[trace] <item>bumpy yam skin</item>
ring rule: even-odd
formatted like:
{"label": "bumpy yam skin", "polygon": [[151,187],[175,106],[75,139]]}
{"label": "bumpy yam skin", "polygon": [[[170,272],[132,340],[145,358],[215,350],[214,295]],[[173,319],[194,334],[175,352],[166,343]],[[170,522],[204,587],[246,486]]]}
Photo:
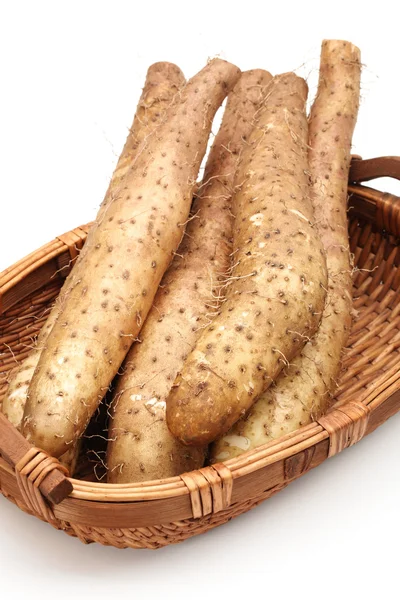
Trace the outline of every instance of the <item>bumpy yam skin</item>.
{"label": "bumpy yam skin", "polygon": [[[185,83],[184,75],[176,65],[166,62],[159,62],[150,66],[148,70],[145,83],[128,136],[109,185],[107,193],[96,217],[96,223],[101,220],[106,209],[114,196],[114,192],[120,187],[123,178],[133,160],[138,147],[161,121],[174,96]],[[35,347],[31,353],[11,375],[7,395],[4,400],[3,412],[15,426],[20,427],[25,406],[27,393],[31,379],[39,361],[41,352],[59,314],[62,298],[68,288],[72,287],[79,274],[79,261],[66,279],[58,299],[53,306],[35,342]],[[89,232],[89,240],[93,233]]]}
{"label": "bumpy yam skin", "polygon": [[139,147],[145,140],[163,120],[166,112],[174,97],[185,84],[185,77],[177,65],[167,62],[157,62],[150,66],[147,72],[145,83],[128,136],[109,185],[108,190],[96,219],[99,222],[118,191],[124,177],[128,173]]}
{"label": "bumpy yam skin", "polygon": [[11,372],[6,395],[3,401],[2,408],[2,412],[13,425],[20,430],[25,407],[28,388],[37,363],[35,359],[34,351]]}
{"label": "bumpy yam skin", "polygon": [[[67,278],[39,336],[37,342],[38,349],[41,351],[61,311],[65,295],[70,293],[76,284],[80,282],[81,264],[87,251],[93,246],[92,238],[95,234],[98,224],[102,222],[106,211],[121,191],[124,179],[134,161],[140,146],[154,131],[162,122],[165,118],[166,111],[171,104],[174,97],[185,84],[185,78],[179,67],[172,63],[166,62],[158,62],[150,66],[147,72],[145,83],[135,114],[134,119],[122,151],[110,181],[106,194],[97,214],[94,224],[90,230],[85,244],[71,272]],[[40,353],[36,358],[38,363],[40,357]]]}
{"label": "bumpy yam skin", "polygon": [[83,440],[79,439],[74,441],[68,449],[59,458],[59,462],[68,469],[69,475],[71,477],[74,475],[78,462],[80,450],[81,449],[82,441]]}
{"label": "bumpy yam skin", "polygon": [[[145,83],[128,136],[109,185],[107,193],[96,217],[96,223],[101,221],[106,210],[119,187],[134,158],[138,148],[143,141],[161,122],[174,96],[185,83],[184,75],[176,65],[166,62],[159,62],[150,66],[148,70]],[[16,428],[20,429],[27,398],[28,389],[34,372],[38,364],[42,350],[45,346],[49,335],[59,315],[63,297],[68,289],[72,289],[79,278],[80,269],[78,260],[70,274],[66,279],[58,298],[51,309],[44,325],[40,331],[31,353],[11,374],[7,394],[3,403],[3,412]],[[77,452],[74,448],[70,448],[64,461],[69,467],[73,466]],[[89,242],[86,247],[90,247],[90,239],[93,234],[91,229],[88,238]],[[85,254],[85,248],[81,254]]]}
{"label": "bumpy yam skin", "polygon": [[125,483],[170,477],[201,467],[204,461],[204,449],[183,446],[168,430],[165,417],[165,402],[177,374],[204,327],[209,323],[218,310],[223,297],[223,287],[230,262],[232,247],[232,215],[230,209],[235,172],[242,148],[252,129],[254,116],[260,105],[265,87],[272,78],[267,71],[253,70],[244,73],[229,95],[221,127],[215,139],[207,162],[203,181],[193,205],[192,216],[177,254],[162,281],[140,335],[141,342],[133,344],[125,360],[122,375],[118,377],[115,395],[112,403],[107,462],[109,483]]}
{"label": "bumpy yam skin", "polygon": [[85,245],[85,251],[79,260],[79,272],[73,286],[60,299],[60,314],[50,333],[31,382],[23,422],[23,432],[27,439],[58,457],[82,434],[143,325],[162,277],[181,240],[191,204],[192,190],[207,143],[212,121],[216,111],[241,73],[236,66],[215,58],[174,97],[161,124],[139,146],[132,165],[122,180],[101,220],[97,223]]}
{"label": "bumpy yam skin", "polygon": [[356,122],[359,104],[361,63],[359,50],[349,42],[328,40],[323,42],[322,47],[318,93],[312,107],[309,122],[309,159],[312,185],[311,190],[316,225],[325,249],[328,269],[328,289],[325,307],[319,329],[313,338],[307,342],[301,354],[297,356],[278,378],[276,382],[260,397],[244,419],[238,422],[211,450],[211,461],[227,460],[288,433],[310,422],[326,410],[335,391],[340,370],[342,352],[347,342],[351,325],[352,301],[352,285],[347,224],[347,187],[352,136]]}
{"label": "bumpy yam skin", "polygon": [[[11,375],[6,396],[3,402],[2,411],[9,421],[13,424],[16,429],[20,430],[26,402],[28,388],[38,360],[37,357],[40,353],[34,349],[31,354],[17,367]],[[60,457],[60,461],[68,470],[71,477],[73,475],[76,467],[80,448],[80,441],[72,444],[68,450]]]}
{"label": "bumpy yam skin", "polygon": [[324,306],[327,278],[325,258],[320,240],[313,222],[312,204],[309,195],[308,161],[307,157],[308,127],[305,111],[307,84],[291,72],[274,78],[266,91],[264,108],[257,115],[256,126],[242,155],[236,178],[237,189],[233,201],[233,211],[235,215],[233,266],[226,299],[219,316],[205,330],[186,362],[167,401],[167,422],[172,433],[185,444],[195,445],[211,442],[229,430],[300,350],[317,329]]}

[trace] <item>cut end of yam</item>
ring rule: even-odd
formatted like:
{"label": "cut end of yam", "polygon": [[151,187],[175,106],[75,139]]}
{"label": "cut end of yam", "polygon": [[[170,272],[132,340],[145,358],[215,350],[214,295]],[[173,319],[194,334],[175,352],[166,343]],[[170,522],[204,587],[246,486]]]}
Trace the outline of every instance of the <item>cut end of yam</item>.
{"label": "cut end of yam", "polygon": [[342,61],[348,56],[354,60],[360,61],[361,56],[361,52],[359,48],[351,42],[344,40],[336,40],[326,39],[322,41],[321,50],[321,63],[326,57],[329,53],[336,54],[334,55],[340,54]]}

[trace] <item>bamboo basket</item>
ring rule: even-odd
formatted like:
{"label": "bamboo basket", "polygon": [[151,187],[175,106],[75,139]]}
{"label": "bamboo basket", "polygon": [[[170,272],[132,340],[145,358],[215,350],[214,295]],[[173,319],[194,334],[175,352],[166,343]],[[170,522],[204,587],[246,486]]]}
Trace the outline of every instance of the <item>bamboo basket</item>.
{"label": "bamboo basket", "polygon": [[[349,187],[349,228],[351,248],[355,260],[354,287],[354,308],[357,312],[346,354],[335,404],[328,413],[317,421],[281,438],[226,462],[168,479],[136,484],[113,485],[69,478],[58,462],[28,443],[1,414],[0,419],[0,492],[22,510],[34,515],[86,543],[95,542],[120,548],[157,548],[181,541],[224,523],[248,510],[282,489],[290,482],[373,431],[400,408],[400,197],[377,191],[360,183],[382,176],[400,178],[400,158],[394,157],[366,160],[353,157]],[[18,362],[27,356],[32,342],[46,318],[46,310],[55,299],[63,281],[85,240],[89,226],[83,226],[58,237],[0,274],[0,403],[6,391],[9,372]]]}

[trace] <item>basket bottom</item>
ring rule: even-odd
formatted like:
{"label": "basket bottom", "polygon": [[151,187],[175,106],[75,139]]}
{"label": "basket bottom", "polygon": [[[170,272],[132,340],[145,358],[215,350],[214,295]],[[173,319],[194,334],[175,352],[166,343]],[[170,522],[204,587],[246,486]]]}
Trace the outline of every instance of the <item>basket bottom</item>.
{"label": "basket bottom", "polygon": [[[167,524],[136,528],[103,528],[84,526],[64,521],[57,520],[49,524],[55,528],[64,532],[69,536],[78,538],[83,544],[97,543],[122,549],[130,548],[137,549],[148,549],[155,550],[172,544],[176,544],[221,525],[259,505],[259,504],[284,488],[287,483],[266,490],[255,498],[231,505],[228,509],[217,513],[208,515],[198,519],[188,519]],[[38,518],[29,511],[25,504],[8,494],[0,485],[0,493],[24,512]]]}

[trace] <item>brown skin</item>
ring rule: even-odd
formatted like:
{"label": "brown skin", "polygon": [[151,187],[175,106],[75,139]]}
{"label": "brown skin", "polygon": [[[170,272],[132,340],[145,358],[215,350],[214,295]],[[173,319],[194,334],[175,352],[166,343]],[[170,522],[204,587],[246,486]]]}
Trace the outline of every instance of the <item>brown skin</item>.
{"label": "brown skin", "polygon": [[150,66],[147,72],[145,84],[136,111],[135,116],[122,152],[115,169],[106,195],[96,219],[98,223],[120,187],[122,180],[128,172],[140,146],[145,140],[165,118],[166,112],[176,94],[185,84],[185,78],[179,67],[172,63],[164,62],[157,62]]}
{"label": "brown skin", "polygon": [[140,330],[149,310],[161,279],[180,243],[190,208],[193,187],[206,146],[215,113],[241,72],[225,61],[214,59],[175,96],[161,125],[145,139],[138,149],[134,162],[124,177],[101,221],[97,224],[81,258],[79,276],[60,300],[60,314],[49,336],[31,382],[23,423],[23,432],[27,439],[55,456],[60,456],[74,440],[81,436]]}
{"label": "brown skin", "polygon": [[266,91],[265,107],[257,114],[257,124],[242,155],[235,181],[237,188],[233,201],[233,211],[235,215],[234,246],[232,275],[227,281],[227,297],[217,318],[205,330],[186,362],[167,401],[167,423],[172,433],[185,444],[194,445],[209,443],[225,433],[251,406],[259,394],[267,388],[283,368],[302,349],[306,339],[315,333],[323,311],[327,278],[325,259],[318,235],[312,224],[313,217],[309,191],[307,150],[308,130],[305,109],[307,84],[291,72],[274,78]]}
{"label": "brown skin", "polygon": [[[176,65],[166,62],[159,62],[150,66],[148,70],[144,88],[137,107],[135,116],[126,141],[110,182],[108,190],[96,218],[96,223],[101,221],[106,210],[113,198],[134,158],[138,148],[143,141],[160,123],[165,116],[165,112],[177,92],[185,83],[184,75]],[[48,337],[58,317],[60,310],[60,299],[74,283],[79,276],[80,269],[78,260],[70,274],[66,279],[57,301],[52,308],[44,325],[39,334],[32,352],[11,375],[8,392],[3,402],[3,412],[12,423],[19,427],[22,419],[29,385]],[[90,239],[93,234],[94,228],[89,232],[88,243],[86,247],[90,247]]]}
{"label": "brown skin", "polygon": [[[34,350],[11,374],[7,394],[3,402],[2,411],[15,428],[19,430],[21,429],[23,415],[26,402],[28,388],[32,375],[37,363],[37,358],[38,352]],[[71,445],[69,449],[60,457],[60,461],[68,470],[70,476],[73,476],[76,467],[80,449],[80,440]]]}
{"label": "brown skin", "polygon": [[244,420],[239,421],[222,439],[215,443],[211,451],[211,461],[227,460],[297,429],[310,422],[326,410],[335,391],[340,370],[342,352],[347,342],[351,325],[352,301],[352,285],[347,224],[347,185],[350,159],[351,141],[357,117],[359,103],[361,63],[359,50],[349,42],[335,41],[323,41],[322,48],[319,84],[317,96],[312,107],[309,122],[309,159],[312,185],[311,190],[316,225],[326,252],[328,272],[328,289],[325,307],[318,332],[305,346],[301,354],[297,356],[278,378],[274,385],[261,395]]}
{"label": "brown skin", "polygon": [[10,373],[10,377],[8,383],[7,394],[3,400],[2,411],[9,421],[18,429],[20,429],[26,402],[27,393],[33,372],[36,367],[36,360],[32,357],[36,354],[34,350],[28,357],[24,360]]}
{"label": "brown skin", "polygon": [[[184,75],[176,65],[166,62],[159,62],[150,66],[148,70],[146,80],[127,139],[110,182],[108,190],[96,218],[96,223],[100,222],[108,206],[114,197],[140,145],[144,140],[164,118],[166,110],[171,103],[174,96],[185,83]],[[4,399],[2,409],[7,418],[19,429],[20,429],[27,398],[28,389],[34,372],[38,364],[42,350],[45,346],[49,335],[58,317],[60,310],[60,300],[75,283],[79,276],[80,269],[78,260],[63,286],[59,298],[53,306],[44,325],[39,334],[32,352],[11,374],[7,395]],[[73,463],[75,451],[71,449],[67,451],[68,456],[65,461],[70,467]],[[94,228],[89,233],[87,247],[90,247],[90,241]]]}
{"label": "brown skin", "polygon": [[230,208],[235,173],[242,148],[252,129],[254,116],[260,105],[265,87],[272,78],[266,71],[255,70],[244,73],[229,96],[221,127],[214,141],[207,163],[203,181],[193,205],[193,219],[187,224],[186,234],[170,267],[164,276],[140,335],[141,343],[133,344],[124,364],[124,372],[118,379],[112,409],[108,449],[108,482],[113,483],[125,483],[170,477],[201,467],[204,461],[204,449],[184,447],[168,430],[165,418],[165,402],[177,374],[202,331],[218,310],[223,297],[222,287],[229,268],[232,249],[232,219]]}
{"label": "brown skin", "polygon": [[82,439],[76,440],[64,454],[59,457],[59,462],[68,469],[70,477],[73,477],[77,466],[80,452],[81,449]]}

